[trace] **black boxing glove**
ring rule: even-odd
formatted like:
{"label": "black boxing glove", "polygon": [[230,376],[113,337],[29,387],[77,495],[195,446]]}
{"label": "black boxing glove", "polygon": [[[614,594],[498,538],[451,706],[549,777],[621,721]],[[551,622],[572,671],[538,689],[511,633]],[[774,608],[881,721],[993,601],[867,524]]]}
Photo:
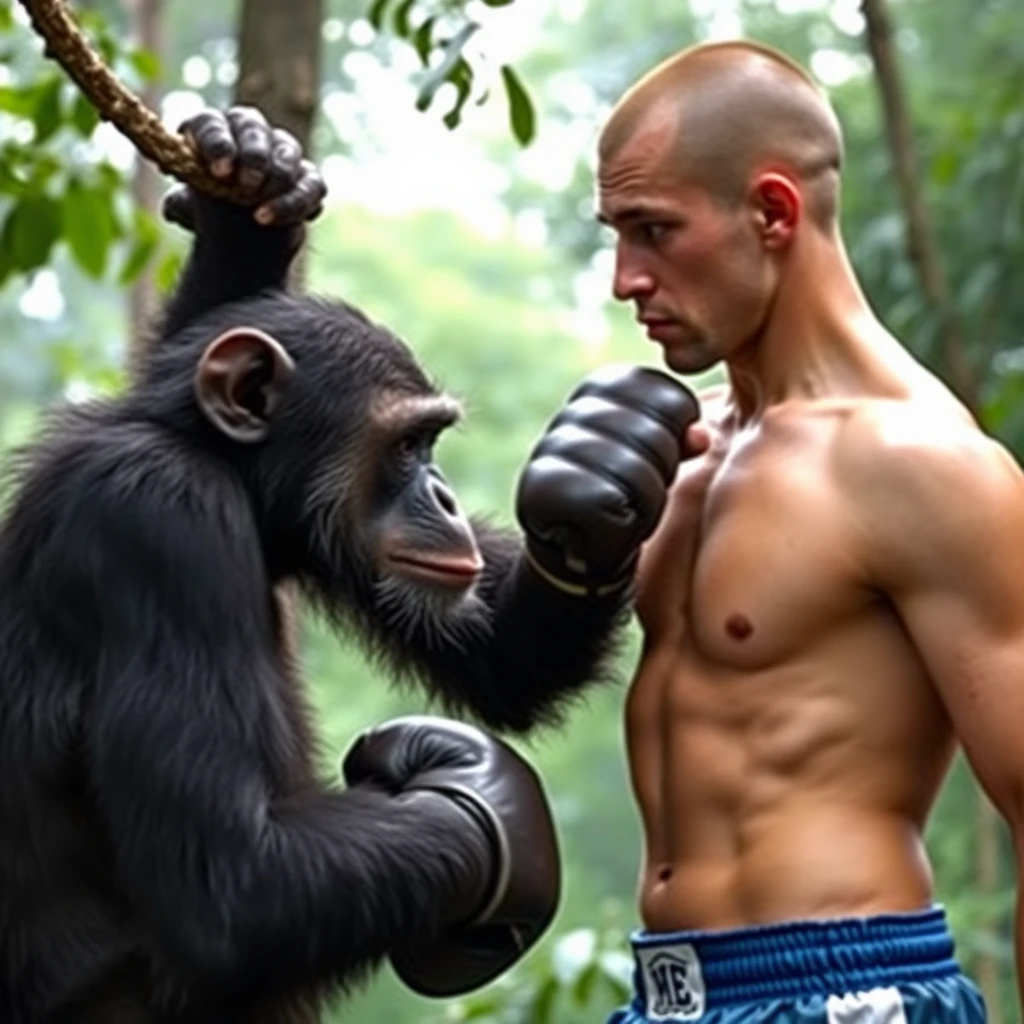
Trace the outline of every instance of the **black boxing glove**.
{"label": "black boxing glove", "polygon": [[542,785],[534,770],[506,743],[468,724],[427,716],[412,716],[392,720],[359,735],[344,758],[340,769],[348,785],[371,781],[397,794],[426,789],[449,797],[466,815],[467,827],[481,829],[488,839],[493,858],[492,869],[481,890],[483,898],[467,918],[455,921],[436,939],[392,952],[390,959],[398,976],[414,991],[433,998],[459,995],[484,985],[508,969],[536,943],[555,915],[560,896],[560,857],[554,825]]}
{"label": "black boxing glove", "polygon": [[629,582],[642,544],[653,533],[662,513],[680,461],[690,456],[685,432],[700,416],[699,404],[693,393],[683,384],[659,370],[632,366],[611,366],[590,376],[576,389],[535,448],[518,482],[516,511],[526,536],[526,555],[537,574],[562,591],[579,596],[599,596],[619,590]]}

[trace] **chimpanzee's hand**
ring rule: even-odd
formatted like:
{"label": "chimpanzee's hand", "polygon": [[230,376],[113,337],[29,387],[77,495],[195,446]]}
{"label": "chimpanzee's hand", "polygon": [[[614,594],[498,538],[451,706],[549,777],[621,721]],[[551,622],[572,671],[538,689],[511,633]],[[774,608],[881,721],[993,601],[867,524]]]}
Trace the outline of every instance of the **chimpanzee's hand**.
{"label": "chimpanzee's hand", "polygon": [[[252,107],[236,106],[225,112],[209,108],[182,123],[179,130],[193,140],[199,160],[216,177],[227,182],[236,181],[254,197],[254,206],[245,212],[259,224],[286,227],[314,220],[322,211],[326,188],[317,168],[303,157],[300,145],[290,133],[270,126],[261,112]],[[197,233],[203,232],[207,215],[229,204],[201,195],[186,185],[179,185],[166,194],[163,204],[163,216],[168,220]]]}
{"label": "chimpanzee's hand", "polygon": [[685,385],[660,371],[648,368],[611,366],[590,376],[573,394],[537,444],[519,480],[516,499],[517,514],[526,535],[526,547],[532,567],[546,582],[567,593],[585,597],[615,592],[631,579],[640,547],[657,526],[680,461],[697,454],[690,431],[701,413],[696,397]]}
{"label": "chimpanzee's hand", "polygon": [[[399,797],[432,791],[458,807],[465,820],[460,832],[487,858],[459,856],[456,848],[448,851],[448,873],[456,875],[461,896],[448,902],[448,926],[431,941],[420,936],[403,948],[391,950],[392,965],[400,978],[415,991],[431,997],[449,997],[473,990],[508,970],[539,940],[557,910],[561,889],[561,870],[557,836],[543,784],[532,767],[505,742],[471,725],[432,716],[404,716],[366,731],[352,744],[341,765],[347,785],[373,784]],[[429,856],[430,847],[424,844],[422,856]]]}

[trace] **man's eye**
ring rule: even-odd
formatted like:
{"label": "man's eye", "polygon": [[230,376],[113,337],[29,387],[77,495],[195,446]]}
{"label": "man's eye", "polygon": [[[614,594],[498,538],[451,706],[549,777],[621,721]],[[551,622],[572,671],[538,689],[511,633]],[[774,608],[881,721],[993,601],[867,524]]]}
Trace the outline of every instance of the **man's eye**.
{"label": "man's eye", "polygon": [[671,226],[658,222],[651,222],[639,225],[638,230],[643,240],[650,244],[655,244],[663,240],[669,231]]}

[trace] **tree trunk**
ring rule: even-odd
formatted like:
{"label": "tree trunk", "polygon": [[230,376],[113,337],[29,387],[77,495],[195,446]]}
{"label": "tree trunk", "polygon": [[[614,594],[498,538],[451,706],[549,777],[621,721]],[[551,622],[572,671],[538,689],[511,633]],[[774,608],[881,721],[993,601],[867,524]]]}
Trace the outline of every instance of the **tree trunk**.
{"label": "tree trunk", "polygon": [[321,39],[324,0],[243,0],[240,17],[239,40],[239,76],[236,91],[236,102],[257,106],[271,123],[292,133],[308,153],[319,94]]}
{"label": "tree trunk", "polygon": [[[325,0],[242,0],[239,31],[239,74],[235,95],[236,102],[257,107],[275,127],[284,128],[296,137],[307,156],[311,156],[312,130],[318,105],[321,62],[321,32]],[[294,284],[298,284],[305,275],[305,254],[301,253],[294,263],[291,276]]]}
{"label": "tree trunk", "polygon": [[[890,154],[901,197],[908,254],[925,295],[939,316],[940,357],[944,374],[963,402],[982,420],[979,379],[970,361],[940,253],[934,238],[918,175],[918,160],[893,40],[891,20],[886,0],[860,0],[866,26],[866,42],[872,60],[883,113]],[[975,879],[979,896],[987,906],[994,904],[999,885],[999,818],[975,780],[977,841],[975,867]],[[989,951],[997,946],[997,923],[989,918],[979,925],[985,940],[980,953],[974,958],[974,973],[988,1005],[990,1024],[1003,1024],[1000,990],[1000,964]]]}
{"label": "tree trunk", "polygon": [[891,21],[886,0],[862,0],[861,7],[866,23],[866,41],[873,65],[883,111],[886,135],[903,207],[908,255],[916,271],[922,290],[938,315],[942,364],[950,385],[974,412],[978,410],[978,383],[965,346],[961,329],[920,186],[917,154],[893,41]]}
{"label": "tree trunk", "polygon": [[[128,357],[129,366],[137,366],[142,355],[150,325],[157,308],[157,293],[155,283],[155,268],[150,261],[134,283],[128,297],[130,334]],[[137,45],[153,53],[162,62],[166,55],[166,43],[164,30],[164,0],[123,0],[132,22],[132,35]],[[148,160],[137,156],[131,187],[133,201],[141,209],[156,217],[162,191],[161,175]],[[159,109],[163,89],[158,82],[148,83],[139,95],[143,103],[156,113]]]}
{"label": "tree trunk", "polygon": [[[312,158],[312,134],[319,97],[324,0],[241,0],[239,33],[239,75],[235,92],[235,102],[257,107],[273,126],[285,129],[295,136],[307,157]],[[279,605],[281,613],[282,646],[289,663],[296,664],[301,624],[297,612],[297,587],[285,585],[279,588]],[[305,277],[305,251],[293,263],[290,276],[292,287],[299,287]]]}

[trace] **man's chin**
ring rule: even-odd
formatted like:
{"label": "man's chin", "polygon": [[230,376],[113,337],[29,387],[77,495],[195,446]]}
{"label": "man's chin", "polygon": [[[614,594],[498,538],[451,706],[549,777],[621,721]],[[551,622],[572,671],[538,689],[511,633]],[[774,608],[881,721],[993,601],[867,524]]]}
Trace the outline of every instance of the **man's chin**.
{"label": "man's chin", "polygon": [[704,351],[696,350],[690,346],[681,345],[679,346],[663,346],[663,359],[667,367],[676,373],[683,375],[690,375],[702,373],[714,367],[721,360]]}

